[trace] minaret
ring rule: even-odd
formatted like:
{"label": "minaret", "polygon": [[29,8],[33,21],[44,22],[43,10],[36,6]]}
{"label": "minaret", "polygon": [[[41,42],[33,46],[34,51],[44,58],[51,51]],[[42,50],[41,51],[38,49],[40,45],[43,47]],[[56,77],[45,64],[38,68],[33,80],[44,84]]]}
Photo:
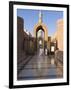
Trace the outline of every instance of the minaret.
{"label": "minaret", "polygon": [[42,23],[42,14],[40,10],[39,13],[39,23]]}

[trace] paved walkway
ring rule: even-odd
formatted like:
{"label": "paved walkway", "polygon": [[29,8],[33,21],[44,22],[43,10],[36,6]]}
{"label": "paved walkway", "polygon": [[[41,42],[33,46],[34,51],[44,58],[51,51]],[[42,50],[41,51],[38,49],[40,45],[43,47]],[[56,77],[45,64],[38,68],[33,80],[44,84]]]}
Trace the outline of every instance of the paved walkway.
{"label": "paved walkway", "polygon": [[62,77],[62,73],[60,76],[59,73],[61,73],[60,71],[58,74],[59,66],[58,68],[55,64],[55,59],[53,55],[49,56],[46,56],[43,54],[40,55],[39,52],[37,55],[33,56],[33,57],[27,64],[19,74],[18,79],[19,80],[27,80],[40,79],[51,79],[58,78]]}

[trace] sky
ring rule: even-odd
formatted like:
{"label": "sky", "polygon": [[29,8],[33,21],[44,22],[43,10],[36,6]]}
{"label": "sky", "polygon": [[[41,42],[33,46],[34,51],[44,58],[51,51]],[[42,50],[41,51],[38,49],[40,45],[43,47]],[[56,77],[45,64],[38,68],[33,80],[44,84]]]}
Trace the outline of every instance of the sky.
{"label": "sky", "polygon": [[[17,16],[22,17],[24,21],[24,27],[27,31],[32,33],[33,35],[34,26],[38,23],[39,17],[39,10],[27,9],[17,9]],[[55,11],[45,10],[41,10],[43,23],[45,24],[48,30],[48,35],[51,36],[55,33],[56,29],[56,23],[58,19],[63,19],[63,11]]]}

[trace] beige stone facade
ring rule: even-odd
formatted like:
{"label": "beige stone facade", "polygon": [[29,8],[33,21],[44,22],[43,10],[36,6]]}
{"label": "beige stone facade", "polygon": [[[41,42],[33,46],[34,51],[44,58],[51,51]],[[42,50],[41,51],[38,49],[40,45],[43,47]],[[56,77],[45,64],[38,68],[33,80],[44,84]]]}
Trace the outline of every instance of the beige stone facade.
{"label": "beige stone facade", "polygon": [[[25,65],[28,60],[28,58],[31,58],[28,56],[28,52],[30,54],[34,54],[35,50],[34,49],[35,43],[35,39],[33,37],[29,37],[31,36],[27,34],[24,30],[24,19],[18,16],[17,19],[17,72],[19,73],[23,66],[24,65]],[[30,51],[31,51],[31,52],[30,53]]]}
{"label": "beige stone facade", "polygon": [[42,29],[44,32],[44,40],[47,41],[48,41],[48,34],[47,30],[48,32],[46,25],[42,23],[37,23],[34,27],[34,35],[36,39],[36,34],[39,29]]}
{"label": "beige stone facade", "polygon": [[63,26],[64,28],[63,24],[64,25],[63,23],[63,19],[59,19],[56,24],[56,31],[52,37],[52,41],[55,40],[57,40],[57,48],[61,51],[63,51],[63,38],[64,32],[63,34],[64,30]]}

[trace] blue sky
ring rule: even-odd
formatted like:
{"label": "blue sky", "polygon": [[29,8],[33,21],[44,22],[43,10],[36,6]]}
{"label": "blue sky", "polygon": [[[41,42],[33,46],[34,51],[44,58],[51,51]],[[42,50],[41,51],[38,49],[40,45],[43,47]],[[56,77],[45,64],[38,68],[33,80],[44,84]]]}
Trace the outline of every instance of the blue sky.
{"label": "blue sky", "polygon": [[[28,30],[27,31],[31,32],[32,33],[33,33],[34,25],[38,23],[39,15],[39,10],[23,9],[17,9],[17,16],[19,16],[23,18],[24,20],[24,28]],[[45,10],[41,10],[41,11],[43,15],[42,20],[43,18],[43,23],[47,26],[48,30],[48,34],[49,36],[53,35],[56,30],[56,22],[58,19],[62,19],[63,17],[63,11],[51,11]]]}

